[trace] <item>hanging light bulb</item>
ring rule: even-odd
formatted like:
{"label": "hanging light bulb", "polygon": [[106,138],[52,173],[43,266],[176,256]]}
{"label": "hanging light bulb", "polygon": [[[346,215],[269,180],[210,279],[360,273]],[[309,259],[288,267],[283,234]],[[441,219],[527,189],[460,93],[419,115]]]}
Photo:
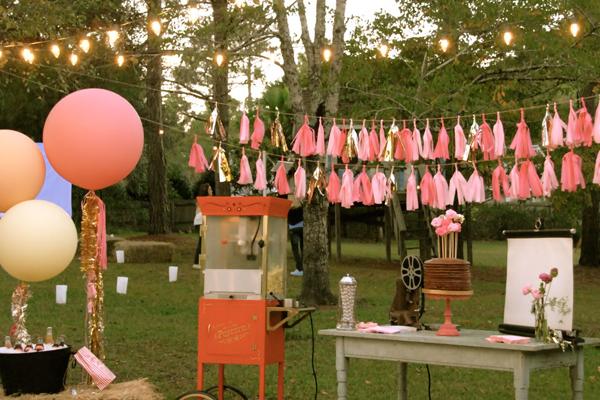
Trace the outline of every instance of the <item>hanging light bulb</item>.
{"label": "hanging light bulb", "polygon": [[445,38],[443,38],[439,40],[439,44],[441,49],[443,53],[447,52],[448,49],[450,45],[450,43],[449,39]]}
{"label": "hanging light bulb", "polygon": [[89,52],[91,45],[91,43],[89,39],[85,38],[79,42],[79,46],[83,52],[87,54]]}
{"label": "hanging light bulb", "polygon": [[32,64],[35,58],[35,56],[33,52],[28,48],[26,47],[22,49],[21,53],[22,57],[27,63]]}
{"label": "hanging light bulb", "polygon": [[196,6],[191,6],[188,10],[188,19],[190,23],[194,23],[198,21],[199,20],[201,16],[201,12],[200,8],[197,4]]}
{"label": "hanging light bulb", "polygon": [[125,57],[124,56],[119,54],[116,58],[116,62],[119,67],[122,67],[125,61]]}
{"label": "hanging light bulb", "polygon": [[118,31],[114,30],[111,30],[106,32],[109,45],[113,48],[119,38],[120,35]]}
{"label": "hanging light bulb", "polygon": [[331,59],[333,54],[332,50],[328,47],[327,47],[323,49],[322,54],[323,59],[325,62],[329,62]]}
{"label": "hanging light bulb", "polygon": [[160,134],[158,135],[163,135],[164,133],[164,129],[160,128],[158,133]]}
{"label": "hanging light bulb", "polygon": [[55,58],[59,58],[61,51],[60,46],[57,44],[52,44],[50,48],[51,53],[52,53]]}
{"label": "hanging light bulb", "polygon": [[77,54],[73,53],[72,53],[69,58],[69,60],[72,66],[74,66],[78,64],[79,58]]}
{"label": "hanging light bulb", "polygon": [[577,37],[581,29],[581,28],[578,22],[574,21],[570,24],[569,28],[570,32],[573,37]]}
{"label": "hanging light bulb", "polygon": [[214,62],[215,60],[216,65],[220,67],[225,61],[225,57],[221,52],[217,52],[214,57]]}
{"label": "hanging light bulb", "polygon": [[150,28],[152,31],[156,36],[160,36],[162,30],[162,26],[160,21],[158,20],[153,20],[150,25]]}
{"label": "hanging light bulb", "polygon": [[507,30],[503,34],[503,39],[506,45],[509,46],[510,46],[514,38],[513,34],[512,32]]}
{"label": "hanging light bulb", "polygon": [[378,50],[382,57],[386,58],[388,55],[389,51],[389,47],[387,44],[383,43],[382,43],[379,48]]}
{"label": "hanging light bulb", "polygon": [[3,56],[3,51],[0,47],[0,60]]}

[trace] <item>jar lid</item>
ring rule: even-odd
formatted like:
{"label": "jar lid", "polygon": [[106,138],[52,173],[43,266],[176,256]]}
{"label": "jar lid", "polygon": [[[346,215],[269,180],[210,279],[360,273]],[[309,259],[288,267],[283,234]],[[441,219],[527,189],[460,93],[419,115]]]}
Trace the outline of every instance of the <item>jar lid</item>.
{"label": "jar lid", "polygon": [[340,281],[340,283],[347,284],[351,284],[356,283],[356,281],[353,277],[348,274],[345,275]]}

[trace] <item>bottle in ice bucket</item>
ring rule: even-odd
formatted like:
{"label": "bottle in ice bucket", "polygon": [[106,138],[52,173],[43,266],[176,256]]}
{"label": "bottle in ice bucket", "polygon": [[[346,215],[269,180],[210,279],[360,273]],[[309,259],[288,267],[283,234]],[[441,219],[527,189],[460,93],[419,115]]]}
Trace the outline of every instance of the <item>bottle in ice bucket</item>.
{"label": "bottle in ice bucket", "polygon": [[21,351],[23,351],[23,346],[21,342],[17,340],[14,347],[14,350]]}
{"label": "bottle in ice bucket", "polygon": [[338,319],[336,329],[341,330],[354,330],[356,324],[355,315],[356,295],[357,283],[355,279],[348,274],[340,280],[339,285]]}
{"label": "bottle in ice bucket", "polygon": [[44,341],[44,343],[48,345],[52,345],[54,344],[53,333],[52,327],[47,327],[46,335]]}
{"label": "bottle in ice bucket", "polygon": [[23,351],[25,352],[29,352],[33,350],[33,345],[31,343],[27,343],[24,347]]}
{"label": "bottle in ice bucket", "polygon": [[44,343],[42,339],[43,338],[38,338],[35,347],[35,351],[39,352],[44,350]]}
{"label": "bottle in ice bucket", "polygon": [[12,345],[10,336],[5,336],[5,340],[4,347],[8,349],[12,348]]}

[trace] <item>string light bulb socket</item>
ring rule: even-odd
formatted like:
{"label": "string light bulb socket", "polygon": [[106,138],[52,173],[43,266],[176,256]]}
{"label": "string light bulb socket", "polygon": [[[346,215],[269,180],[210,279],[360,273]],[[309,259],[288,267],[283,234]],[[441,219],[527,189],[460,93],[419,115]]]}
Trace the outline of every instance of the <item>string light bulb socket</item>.
{"label": "string light bulb socket", "polygon": [[325,47],[322,51],[322,56],[324,61],[328,63],[331,59],[333,55],[333,54],[332,50],[328,47]]}
{"label": "string light bulb socket", "polygon": [[157,36],[160,36],[162,31],[162,25],[160,21],[161,20],[156,19],[151,21],[150,26],[151,31]]}

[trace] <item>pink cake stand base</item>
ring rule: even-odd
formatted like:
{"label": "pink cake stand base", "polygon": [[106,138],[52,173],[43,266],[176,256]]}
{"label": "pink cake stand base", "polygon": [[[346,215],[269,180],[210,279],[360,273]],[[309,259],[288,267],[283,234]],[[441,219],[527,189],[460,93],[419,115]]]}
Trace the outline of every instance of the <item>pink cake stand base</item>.
{"label": "pink cake stand base", "polygon": [[445,300],[444,323],[441,325],[436,334],[438,336],[460,336],[460,332],[457,330],[456,325],[452,323],[451,319],[452,315],[450,304],[452,300],[465,300],[471,297],[474,291],[449,291],[439,290],[423,289],[423,294],[424,292],[429,299],[441,299]]}

